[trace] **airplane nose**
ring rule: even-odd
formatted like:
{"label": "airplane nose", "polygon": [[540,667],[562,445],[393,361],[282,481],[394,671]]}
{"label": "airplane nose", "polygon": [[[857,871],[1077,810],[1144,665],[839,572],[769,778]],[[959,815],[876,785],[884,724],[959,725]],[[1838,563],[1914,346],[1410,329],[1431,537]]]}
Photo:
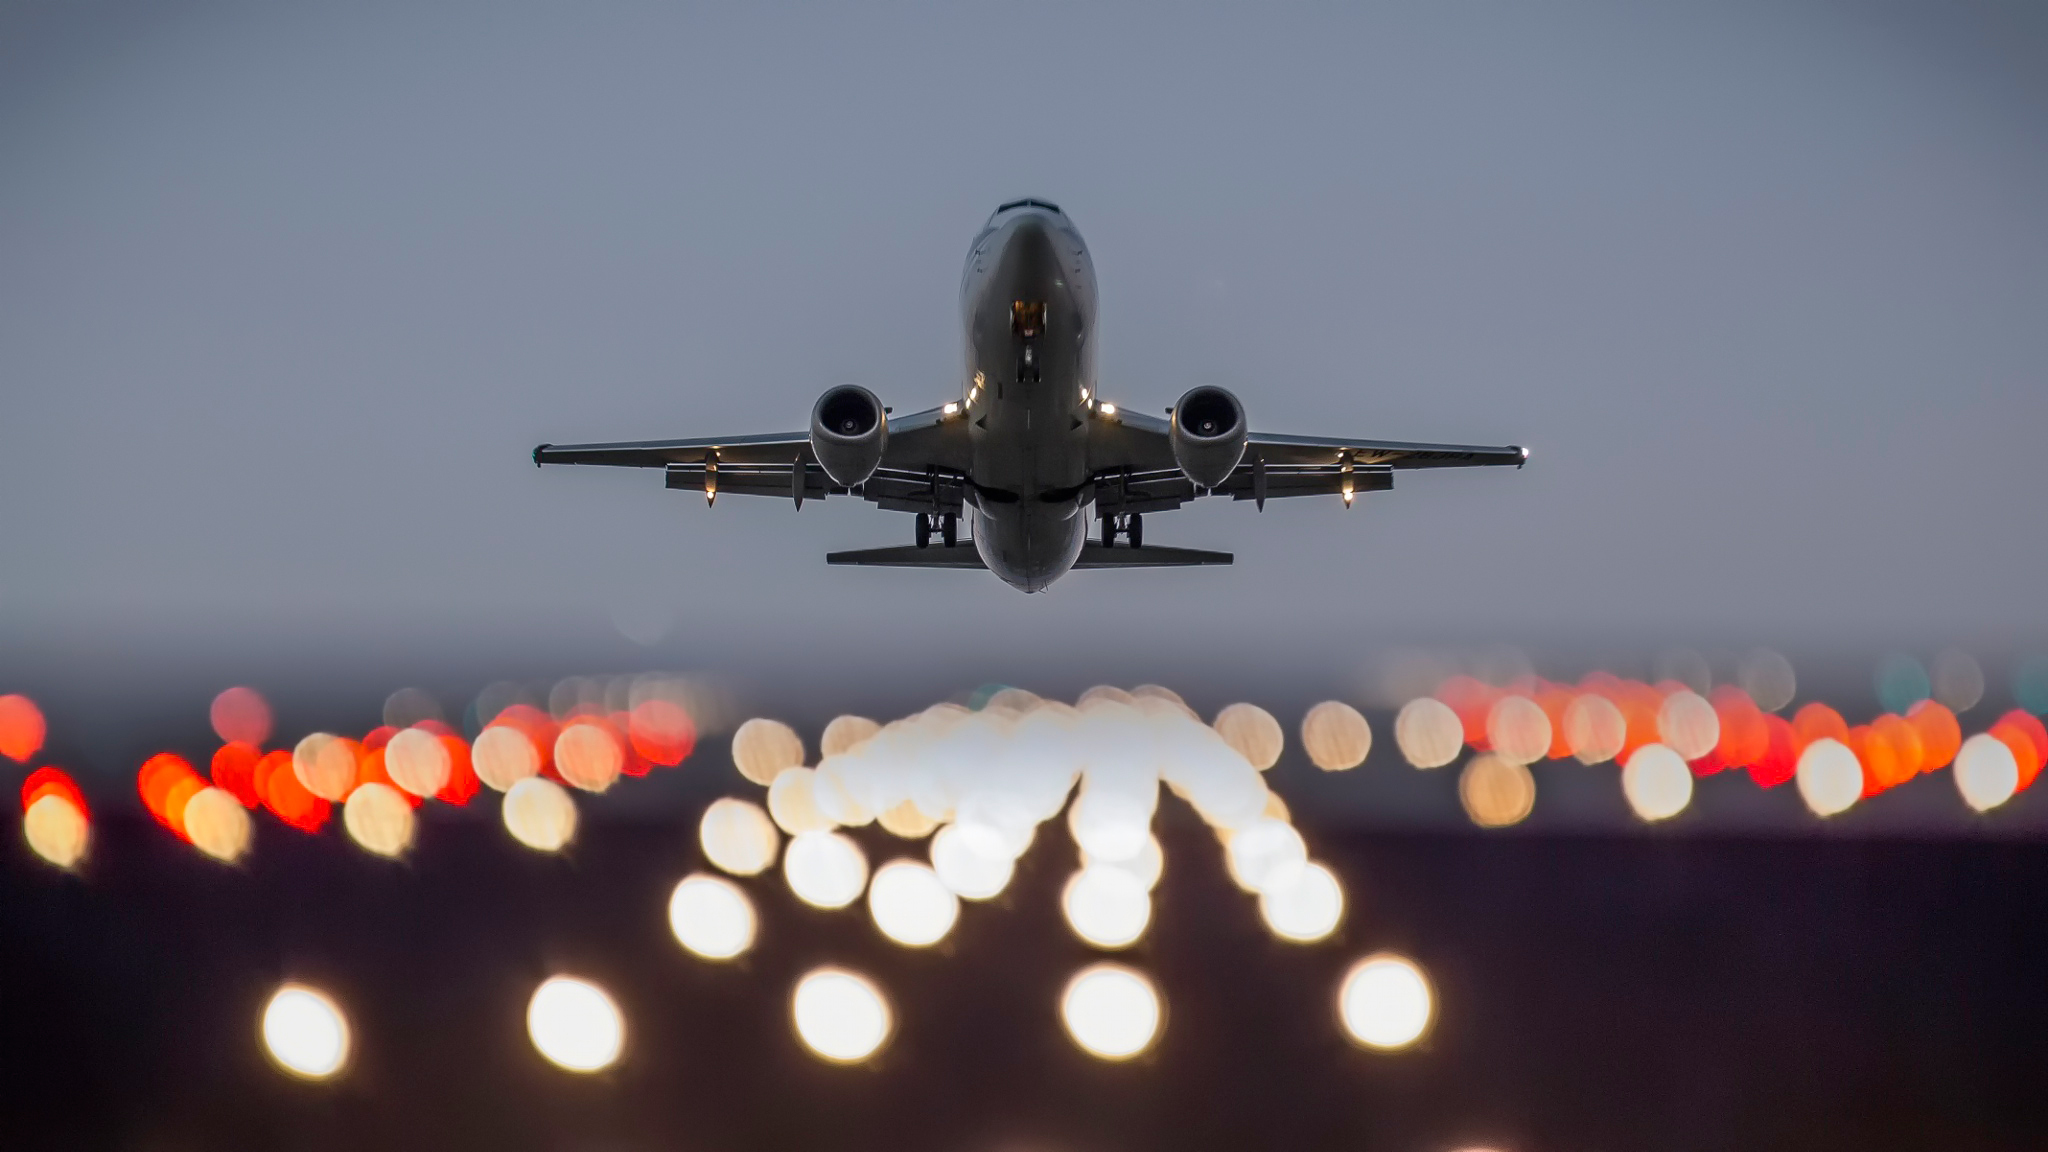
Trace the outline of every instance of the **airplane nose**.
{"label": "airplane nose", "polygon": [[1025,215],[1011,223],[1003,243],[1003,263],[1014,275],[1035,278],[1057,274],[1059,265],[1058,253],[1055,247],[1051,223],[1045,216]]}

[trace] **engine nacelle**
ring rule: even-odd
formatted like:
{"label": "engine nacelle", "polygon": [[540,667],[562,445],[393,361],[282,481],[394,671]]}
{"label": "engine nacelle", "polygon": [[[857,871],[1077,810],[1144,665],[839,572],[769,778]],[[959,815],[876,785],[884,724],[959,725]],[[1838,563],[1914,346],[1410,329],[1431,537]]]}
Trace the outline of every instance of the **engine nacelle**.
{"label": "engine nacelle", "polygon": [[1243,408],[1235,396],[1222,388],[1205,386],[1193,389],[1182,396],[1172,412],[1170,440],[1176,463],[1192,482],[1204,488],[1214,488],[1224,483],[1240,462],[1246,447],[1247,429]]}
{"label": "engine nacelle", "polygon": [[815,458],[836,486],[850,487],[864,483],[879,468],[887,443],[887,413],[876,396],[867,389],[850,384],[829,389],[814,406],[809,437]]}

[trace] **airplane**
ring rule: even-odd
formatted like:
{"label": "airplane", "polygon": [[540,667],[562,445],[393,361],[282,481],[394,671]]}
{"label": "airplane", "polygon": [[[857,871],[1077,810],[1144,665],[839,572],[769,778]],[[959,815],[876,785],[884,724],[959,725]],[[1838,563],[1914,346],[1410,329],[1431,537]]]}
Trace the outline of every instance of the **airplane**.
{"label": "airplane", "polygon": [[[847,494],[916,518],[913,545],[828,553],[828,565],[986,569],[1022,592],[1043,592],[1069,570],[1229,565],[1231,553],[1145,544],[1142,517],[1207,496],[1253,501],[1261,511],[1269,498],[1339,495],[1347,508],[1358,494],[1390,489],[1397,469],[1525,465],[1527,449],[1250,433],[1243,406],[1232,392],[1208,384],[1192,388],[1161,419],[1119,407],[1099,394],[1095,367],[1097,288],[1089,251],[1072,221],[1055,203],[1027,197],[999,205],[972,243],[961,286],[967,360],[959,399],[900,418],[859,385],[834,386],[817,399],[807,432],[633,442],[538,446],[534,463],[661,468],[670,489],[790,499],[799,510],[805,501]],[[961,517],[971,516],[971,541],[958,539]],[[1090,516],[1100,522],[1100,542],[1088,541]]]}

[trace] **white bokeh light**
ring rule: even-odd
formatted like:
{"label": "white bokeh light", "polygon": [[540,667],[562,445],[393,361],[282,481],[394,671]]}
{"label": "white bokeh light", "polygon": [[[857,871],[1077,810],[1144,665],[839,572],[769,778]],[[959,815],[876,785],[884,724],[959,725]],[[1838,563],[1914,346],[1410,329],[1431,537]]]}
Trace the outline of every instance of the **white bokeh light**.
{"label": "white bokeh light", "polygon": [[323,992],[305,985],[287,984],[280,987],[267,1004],[261,1022],[262,1037],[268,1054],[283,1070],[304,1079],[324,1079],[333,1076],[346,1065],[351,1045],[349,1026],[336,1003]]}
{"label": "white bokeh light", "polygon": [[1113,949],[1127,947],[1141,938],[1150,921],[1151,911],[1150,895],[1140,878],[1130,871],[1104,866],[1086,867],[1074,874],[1063,890],[1061,906],[1069,925],[1082,940],[1098,948]]}
{"label": "white bokeh light", "polygon": [[1860,762],[1849,747],[1831,738],[1822,738],[1808,745],[1799,757],[1796,770],[1797,787],[1808,808],[1819,816],[1830,817],[1846,811],[1857,803],[1861,796],[1864,782]]}
{"label": "white bokeh light", "polygon": [[868,1058],[886,1042],[894,1025],[891,1010],[877,987],[864,977],[841,968],[821,968],[808,973],[798,983],[792,997],[792,1018],[799,1037],[810,1050],[828,1060],[840,1063],[854,1063]]}
{"label": "white bokeh light", "polygon": [[1277,937],[1294,942],[1307,943],[1324,939],[1332,933],[1341,921],[1344,909],[1344,899],[1341,886],[1332,872],[1323,864],[1310,862],[1296,874],[1290,883],[1259,893],[1260,913],[1269,930]]}
{"label": "white bokeh light", "polygon": [[784,854],[783,871],[789,887],[804,902],[823,909],[844,908],[860,897],[866,885],[868,872],[865,856],[854,840],[835,832],[807,832],[792,838]]}
{"label": "white bokeh light", "polygon": [[1622,785],[1625,797],[1636,815],[1643,820],[1653,822],[1676,816],[1688,806],[1693,794],[1693,775],[1688,765],[1677,752],[1661,744],[1652,743],[1638,748],[1630,755],[1622,774]]}
{"label": "white bokeh light", "polygon": [[775,824],[760,806],[743,800],[723,798],[708,805],[700,821],[699,838],[707,859],[717,868],[733,875],[750,876],[759,874],[774,863],[780,840]]}
{"label": "white bokeh light", "polygon": [[572,1072],[589,1073],[604,1070],[617,1060],[623,1047],[625,1031],[623,1017],[610,995],[593,983],[572,977],[556,976],[541,983],[530,1000],[527,1016],[528,1033],[536,1049],[549,1061]]}
{"label": "white bokeh light", "polygon": [[705,874],[694,874],[682,880],[673,892],[667,909],[672,933],[683,947],[701,957],[713,960],[733,959],[751,948],[757,929],[757,919],[751,900],[739,886],[724,878]]}
{"label": "white bokeh light", "polygon": [[1413,1044],[1425,1034],[1433,1018],[1433,994],[1426,976],[1416,964],[1402,957],[1384,953],[1372,955],[1356,964],[1346,976],[1339,991],[1339,1015],[1346,1032],[1362,1045],[1381,1050],[1396,1050]]}
{"label": "white bokeh light", "polygon": [[1163,1018],[1162,1003],[1152,983],[1142,974],[1124,966],[1104,963],[1092,966],[1077,974],[1065,987],[1060,1004],[1061,1018],[1072,1040],[1087,1053],[1103,1060],[1127,1060],[1144,1052],[1156,1039]]}
{"label": "white bokeh light", "polygon": [[961,833],[954,824],[939,829],[930,843],[929,852],[935,873],[948,888],[962,898],[973,900],[989,900],[1001,894],[1011,880],[1014,870],[1014,860],[998,855],[987,855],[977,850],[971,837]]}
{"label": "white bokeh light", "polygon": [[909,860],[894,860],[876,870],[869,884],[868,903],[871,916],[880,931],[891,940],[909,947],[928,947],[945,938],[959,918],[959,899],[927,865]]}
{"label": "white bokeh light", "polygon": [[2009,800],[2017,789],[2020,774],[2017,759],[2008,745],[1986,732],[1969,737],[1962,745],[1953,767],[1957,788],[1967,804],[1977,812],[1988,812]]}

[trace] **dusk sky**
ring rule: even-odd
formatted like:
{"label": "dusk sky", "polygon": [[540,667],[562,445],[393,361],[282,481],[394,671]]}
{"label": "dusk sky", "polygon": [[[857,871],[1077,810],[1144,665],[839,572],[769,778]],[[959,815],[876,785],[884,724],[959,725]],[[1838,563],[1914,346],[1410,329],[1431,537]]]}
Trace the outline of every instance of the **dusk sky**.
{"label": "dusk sky", "polygon": [[[2031,5],[1831,4],[1269,7],[1225,17],[1182,6],[867,5],[796,10],[761,5],[179,6],[16,4],[0,23],[0,622],[13,651],[109,662],[175,645],[257,668],[375,644],[396,664],[471,645],[656,643],[648,661],[722,657],[859,669],[977,651],[1101,661],[1150,650],[1262,661],[1411,639],[1599,636],[1665,642],[2009,642],[2041,635],[2048,375],[2048,19]],[[535,470],[534,443],[800,430],[822,389],[855,381],[905,413],[957,396],[963,365],[957,291],[968,240],[998,201],[1024,194],[1060,201],[1091,243],[1101,286],[1104,396],[1155,413],[1198,382],[1235,389],[1259,430],[1530,445],[1526,471],[1412,474],[1347,513],[1335,500],[1204,504],[1147,522],[1147,542],[1234,550],[1231,570],[1079,573],[1030,598],[981,573],[827,569],[827,550],[908,542],[911,520],[844,499],[820,507],[665,492],[658,472]]]}

